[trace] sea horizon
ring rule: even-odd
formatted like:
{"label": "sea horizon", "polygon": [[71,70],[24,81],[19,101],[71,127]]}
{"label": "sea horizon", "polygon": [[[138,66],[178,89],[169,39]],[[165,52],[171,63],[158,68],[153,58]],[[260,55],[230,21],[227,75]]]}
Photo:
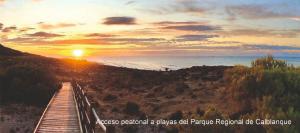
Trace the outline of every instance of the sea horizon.
{"label": "sea horizon", "polygon": [[[102,57],[90,58],[86,60],[104,64],[105,65],[109,65],[114,66],[131,68],[149,70],[165,70],[166,68],[171,70],[175,70],[193,67],[194,66],[233,66],[238,65],[251,66],[251,62],[256,59],[260,58],[265,56],[150,56],[126,56],[124,57]],[[296,67],[300,67],[300,57],[294,56],[274,56],[275,59],[284,60],[288,63],[286,64],[292,65]]]}

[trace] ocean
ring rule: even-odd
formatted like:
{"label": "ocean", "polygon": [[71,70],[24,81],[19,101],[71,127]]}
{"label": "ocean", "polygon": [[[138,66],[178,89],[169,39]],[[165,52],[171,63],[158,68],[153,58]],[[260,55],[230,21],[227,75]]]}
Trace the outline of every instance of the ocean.
{"label": "ocean", "polygon": [[[260,57],[248,56],[177,56],[154,56],[152,57],[141,56],[137,57],[103,57],[91,58],[87,60],[92,61],[109,65],[124,67],[141,69],[152,70],[164,70],[167,68],[173,70],[192,67],[193,66],[216,66],[221,65],[228,66],[241,65],[250,66],[252,61]],[[300,57],[275,57],[276,59],[285,60],[286,60],[288,64],[292,64],[295,66],[299,67],[300,65]]]}

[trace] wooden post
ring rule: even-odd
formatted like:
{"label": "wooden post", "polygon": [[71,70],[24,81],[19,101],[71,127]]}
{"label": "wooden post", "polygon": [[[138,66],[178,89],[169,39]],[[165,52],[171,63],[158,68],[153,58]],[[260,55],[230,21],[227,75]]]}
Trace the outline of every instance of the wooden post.
{"label": "wooden post", "polygon": [[89,109],[89,114],[90,122],[90,126],[92,131],[95,132],[96,118],[95,117],[92,109],[95,107],[96,103],[94,102],[89,103],[91,104],[90,108]]}
{"label": "wooden post", "polygon": [[81,92],[82,96],[81,94],[82,98],[81,101],[83,105],[82,109],[83,117],[83,126],[84,126],[86,131],[89,132],[88,127],[88,121],[86,115],[87,106],[88,106],[85,100],[85,94],[82,88],[81,87]]}

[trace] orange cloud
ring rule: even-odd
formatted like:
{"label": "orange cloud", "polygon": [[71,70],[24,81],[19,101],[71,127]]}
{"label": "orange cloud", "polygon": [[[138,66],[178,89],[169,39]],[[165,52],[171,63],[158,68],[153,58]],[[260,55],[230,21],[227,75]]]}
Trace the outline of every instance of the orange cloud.
{"label": "orange cloud", "polygon": [[60,37],[65,35],[62,35],[58,34],[43,32],[38,32],[31,34],[27,34],[27,36],[34,37],[41,37],[45,38]]}
{"label": "orange cloud", "polygon": [[45,43],[58,44],[103,44],[107,43],[103,41],[98,39],[71,39],[69,40],[58,40],[47,42]]}
{"label": "orange cloud", "polygon": [[62,23],[52,24],[48,24],[43,22],[39,22],[41,23],[38,23],[39,28],[44,29],[55,29],[62,28],[73,27],[78,26],[76,24],[68,23]]}
{"label": "orange cloud", "polygon": [[10,32],[18,29],[17,28],[16,26],[9,26],[11,27],[6,27],[2,29],[2,32]]}
{"label": "orange cloud", "polygon": [[[37,45],[64,45],[81,44],[90,44],[88,45],[94,44],[92,45],[101,44],[106,44],[108,43],[104,41],[99,39],[69,39],[51,40],[45,40],[45,37],[38,34],[34,34],[28,38],[21,38],[21,37],[10,39],[4,40],[4,42],[14,42],[20,44]],[[46,38],[57,37],[57,35],[56,35],[49,34],[45,35],[49,37]],[[39,38],[33,38],[35,37],[41,37]]]}

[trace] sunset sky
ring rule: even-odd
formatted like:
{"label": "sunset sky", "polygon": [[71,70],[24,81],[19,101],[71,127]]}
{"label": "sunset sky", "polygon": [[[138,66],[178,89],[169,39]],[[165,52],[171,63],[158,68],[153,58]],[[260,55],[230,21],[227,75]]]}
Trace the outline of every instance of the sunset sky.
{"label": "sunset sky", "polygon": [[240,56],[272,54],[280,56],[295,56],[300,57],[300,0],[131,0],[15,0],[0,0],[0,42],[6,46],[20,50],[37,54],[56,57],[70,57],[73,49],[84,49],[86,58],[100,56],[199,56]]}

